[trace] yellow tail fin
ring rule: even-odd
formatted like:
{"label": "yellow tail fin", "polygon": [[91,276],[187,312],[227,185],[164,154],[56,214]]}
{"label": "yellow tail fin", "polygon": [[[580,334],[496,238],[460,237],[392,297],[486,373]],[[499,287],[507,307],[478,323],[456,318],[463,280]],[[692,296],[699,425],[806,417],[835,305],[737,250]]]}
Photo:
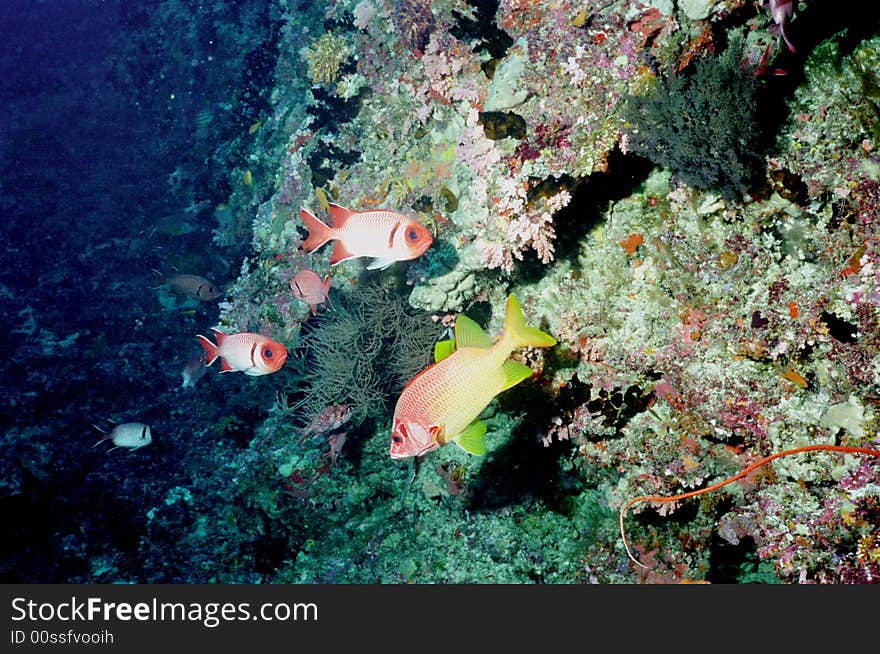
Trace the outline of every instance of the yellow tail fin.
{"label": "yellow tail fin", "polygon": [[507,340],[512,349],[525,346],[542,347],[553,347],[557,342],[554,337],[536,328],[527,326],[525,322],[525,318],[519,303],[512,293],[507,297],[504,333],[503,338]]}

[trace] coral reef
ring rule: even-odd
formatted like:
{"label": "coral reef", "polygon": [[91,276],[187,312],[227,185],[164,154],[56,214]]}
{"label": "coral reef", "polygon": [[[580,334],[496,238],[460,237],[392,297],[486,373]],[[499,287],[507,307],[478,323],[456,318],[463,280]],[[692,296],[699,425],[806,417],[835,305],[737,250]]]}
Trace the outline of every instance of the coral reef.
{"label": "coral reef", "polygon": [[[484,461],[451,453],[435,466],[420,466],[414,481],[422,491],[415,504],[399,503],[394,511],[413,511],[426,498],[439,498],[444,508],[490,506],[499,467],[518,459],[549,460],[557,484],[549,497],[506,499],[513,512],[565,499],[571,524],[585,539],[565,565],[542,567],[541,580],[662,582],[683,579],[834,582],[870,576],[877,524],[866,509],[852,520],[852,506],[867,507],[876,499],[875,464],[827,452],[784,458],[698,501],[639,506],[628,530],[634,549],[651,570],[632,569],[614,529],[614,512],[633,496],[678,494],[729,477],[765,455],[810,444],[862,445],[876,435],[877,323],[876,167],[871,38],[844,50],[845,37],[829,34],[805,61],[804,76],[779,110],[780,98],[764,14],[748,14],[745,2],[646,3],[621,0],[590,12],[564,0],[539,5],[511,0],[491,9],[459,3],[407,3],[405,17],[390,0],[364,0],[329,6],[325,17],[340,38],[345,25],[355,67],[346,90],[314,94],[300,123],[289,122],[284,178],[298,180],[294,194],[279,185],[253,223],[255,235],[276,224],[271,240],[255,237],[265,252],[293,252],[300,242],[295,209],[321,195],[360,209],[386,206],[413,211],[435,232],[435,246],[396,278],[410,286],[409,305],[442,320],[447,311],[487,311],[498,322],[497,306],[511,288],[561,346],[543,360],[541,380],[522,390],[530,411],[517,412],[514,399],[490,407],[499,438]],[[335,446],[316,436],[295,451],[276,434],[290,418],[282,405],[255,445],[268,450],[292,498],[324,496],[333,489],[323,456]],[[439,523],[424,519],[417,534],[382,535],[364,543],[363,573],[431,581],[431,565],[448,579],[471,580],[477,569],[452,553],[427,563],[404,553],[402,569],[380,572],[383,548],[413,552]],[[381,461],[382,441],[367,421],[347,434],[332,475]],[[298,563],[283,574],[300,581],[316,577],[303,572],[327,560],[321,549],[340,534],[301,548]],[[342,393],[321,395],[311,412],[347,403]],[[506,523],[500,513],[487,511],[481,529],[494,533]],[[257,290],[244,288],[226,317],[238,316]],[[342,263],[333,279],[357,279],[360,268]],[[532,517],[539,529],[568,529],[540,513]],[[627,153],[642,153],[659,168],[640,168]],[[369,413],[381,434],[387,415],[379,408]],[[747,25],[731,26],[726,17],[738,11]],[[290,516],[275,504],[267,511],[286,521]],[[330,578],[354,578],[337,567]]]}

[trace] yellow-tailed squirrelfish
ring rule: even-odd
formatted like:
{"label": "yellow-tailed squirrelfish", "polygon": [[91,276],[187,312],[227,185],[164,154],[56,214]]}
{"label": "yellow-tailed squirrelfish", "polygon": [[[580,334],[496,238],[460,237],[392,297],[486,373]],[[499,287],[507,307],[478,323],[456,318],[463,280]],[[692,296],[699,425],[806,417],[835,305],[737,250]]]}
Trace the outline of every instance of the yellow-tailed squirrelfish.
{"label": "yellow-tailed squirrelfish", "polygon": [[228,334],[212,328],[217,342],[216,345],[203,335],[197,335],[196,338],[204,350],[206,357],[206,366],[212,365],[217,358],[221,358],[221,372],[241,371],[250,376],[259,376],[273,373],[279,370],[284,364],[288,355],[286,347],[263,335],[247,332]]}
{"label": "yellow-tailed squirrelfish", "polygon": [[332,228],[303,208],[300,212],[300,217],[310,233],[301,247],[308,252],[313,252],[330,240],[335,240],[330,260],[331,266],[355,257],[372,257],[373,261],[368,265],[367,269],[383,269],[395,262],[414,259],[423,254],[432,244],[432,237],[428,229],[416,221],[402,214],[388,210],[353,211],[331,202],[329,208]]}
{"label": "yellow-tailed squirrelfish", "polygon": [[527,326],[520,306],[514,295],[507,297],[504,332],[493,344],[490,338],[475,322],[463,315],[456,317],[454,340],[442,341],[435,346],[435,363],[419,373],[405,386],[397,403],[392,424],[390,456],[395,459],[422,455],[451,441],[469,453],[480,455],[485,454],[485,425],[476,418],[495,396],[531,376],[534,372],[527,366],[508,357],[515,349],[526,346],[553,347],[557,339],[535,328]]}

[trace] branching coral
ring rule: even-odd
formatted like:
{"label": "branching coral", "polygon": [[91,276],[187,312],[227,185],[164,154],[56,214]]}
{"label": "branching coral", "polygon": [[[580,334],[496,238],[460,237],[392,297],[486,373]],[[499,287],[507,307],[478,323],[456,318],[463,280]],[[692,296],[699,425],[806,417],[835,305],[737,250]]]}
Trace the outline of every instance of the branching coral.
{"label": "branching coral", "polygon": [[337,80],[341,66],[346,62],[351,53],[350,46],[345,38],[329,30],[312,42],[308,48],[303,49],[302,54],[308,63],[309,75],[313,83],[320,85],[331,84]]}
{"label": "branching coral", "polygon": [[410,49],[419,54],[423,53],[436,23],[432,13],[430,0],[400,0],[395,3],[392,15],[395,28],[402,42]]}
{"label": "branching coral", "polygon": [[735,39],[720,57],[697,60],[693,72],[682,74],[671,74],[657,81],[649,94],[629,97],[624,114],[632,125],[628,147],[632,151],[670,169],[683,181],[698,188],[718,191],[727,199],[734,200],[742,197],[749,189],[758,172],[761,161],[759,144],[760,124],[755,93],[756,85],[753,75],[740,67],[743,52],[741,42]]}

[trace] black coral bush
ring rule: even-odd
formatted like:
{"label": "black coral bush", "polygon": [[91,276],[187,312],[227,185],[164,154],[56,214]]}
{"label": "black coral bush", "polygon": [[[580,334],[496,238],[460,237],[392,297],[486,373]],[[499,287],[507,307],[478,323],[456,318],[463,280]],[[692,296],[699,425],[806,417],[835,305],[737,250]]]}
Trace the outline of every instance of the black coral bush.
{"label": "black coral bush", "polygon": [[756,94],[757,86],[753,72],[740,66],[743,50],[741,41],[734,40],[721,56],[699,60],[685,74],[670,74],[658,80],[647,95],[629,96],[624,104],[623,116],[629,126],[629,150],[671,170],[677,179],[697,188],[715,191],[730,200],[741,199],[753,184],[762,165],[761,132]]}
{"label": "black coral bush", "polygon": [[434,343],[443,331],[443,327],[435,323],[429,315],[411,308],[403,297],[375,285],[363,285],[347,296],[336,296],[332,309],[318,314],[303,339],[306,356],[293,362],[298,371],[288,392],[294,412],[304,424],[311,423],[327,406],[343,404],[350,408],[352,422],[357,423],[369,418],[380,419],[387,413],[403,387],[412,377],[432,361]]}

